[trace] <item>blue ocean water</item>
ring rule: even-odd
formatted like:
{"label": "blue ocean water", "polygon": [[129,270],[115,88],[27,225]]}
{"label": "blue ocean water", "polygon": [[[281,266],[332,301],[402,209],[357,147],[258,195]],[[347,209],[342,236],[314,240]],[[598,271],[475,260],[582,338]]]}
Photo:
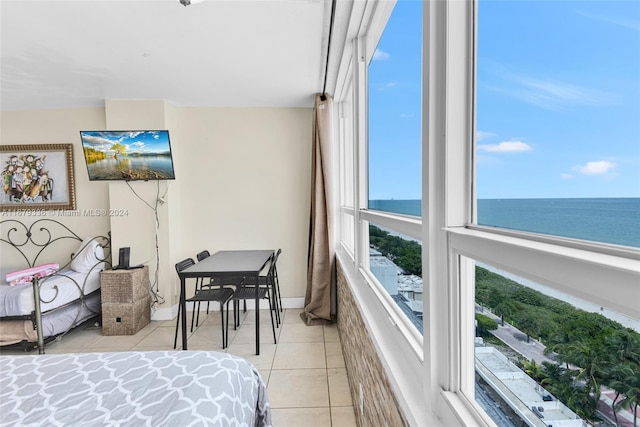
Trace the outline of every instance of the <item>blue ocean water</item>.
{"label": "blue ocean water", "polygon": [[[478,224],[587,240],[636,247],[640,247],[640,198],[569,198],[565,199],[478,199]],[[370,209],[421,216],[421,200],[369,200]]]}

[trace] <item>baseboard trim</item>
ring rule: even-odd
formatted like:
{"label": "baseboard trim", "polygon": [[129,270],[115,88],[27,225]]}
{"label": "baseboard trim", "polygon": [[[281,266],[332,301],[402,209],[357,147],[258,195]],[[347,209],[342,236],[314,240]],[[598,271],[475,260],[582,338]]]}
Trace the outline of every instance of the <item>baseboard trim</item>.
{"label": "baseboard trim", "polygon": [[[158,321],[172,320],[177,317],[178,309],[178,303],[171,307],[159,307],[161,308],[152,307],[151,312],[151,320]],[[283,309],[300,309],[304,308],[304,298],[300,297],[295,298],[283,298],[282,303]],[[268,302],[265,300],[260,300],[260,309],[268,309]],[[255,301],[247,301],[247,308],[252,310],[255,306]],[[205,313],[206,309],[206,304],[201,304],[200,311]]]}

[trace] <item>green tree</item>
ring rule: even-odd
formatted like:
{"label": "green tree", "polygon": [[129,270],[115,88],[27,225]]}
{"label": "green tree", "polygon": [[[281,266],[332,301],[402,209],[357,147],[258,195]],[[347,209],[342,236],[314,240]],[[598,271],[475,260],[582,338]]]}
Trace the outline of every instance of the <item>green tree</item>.
{"label": "green tree", "polygon": [[516,313],[518,309],[515,303],[511,300],[503,299],[493,308],[493,312],[497,315],[501,317],[501,323],[504,327],[505,316],[509,320]]}
{"label": "green tree", "polygon": [[516,327],[527,335],[527,343],[529,343],[531,335],[539,336],[539,333],[541,321],[539,316],[531,310],[527,310],[519,313],[516,320]]}
{"label": "green tree", "polygon": [[610,336],[607,341],[607,351],[614,357],[616,361],[621,362],[628,360],[636,363],[640,363],[640,335],[629,329],[617,331]]}
{"label": "green tree", "polygon": [[497,323],[491,318],[487,316],[482,314],[477,313],[475,314],[476,326],[476,330],[478,335],[483,337],[489,335],[491,330],[496,330],[498,327]]}
{"label": "green tree", "polygon": [[544,302],[541,294],[534,290],[524,287],[523,287],[516,292],[514,292],[514,296],[515,300],[527,305],[534,306],[543,306]]}
{"label": "green tree", "polygon": [[593,397],[596,403],[600,398],[600,394],[601,380],[605,375],[604,367],[606,363],[603,354],[595,343],[583,339],[568,345],[566,349],[568,358],[572,364],[579,368],[579,372],[575,379],[578,381],[584,381],[586,389],[593,393]]}
{"label": "green tree", "polygon": [[377,227],[370,224],[369,228],[370,244],[374,247],[384,256],[390,259],[406,273],[416,275],[422,277],[422,248],[420,243],[410,240],[406,240],[398,236],[393,236]]}
{"label": "green tree", "polygon": [[567,399],[566,403],[576,414],[582,418],[590,419],[594,419],[597,406],[597,401],[592,398],[588,389],[574,386],[570,390],[570,394]]}
{"label": "green tree", "polygon": [[544,366],[537,364],[535,360],[533,359],[529,361],[527,360],[523,361],[523,366],[525,373],[535,380],[540,383],[543,381],[546,376]]}
{"label": "green tree", "polygon": [[115,151],[117,155],[118,154],[126,155],[126,146],[123,146],[125,145],[118,143],[116,143],[111,146],[111,150]]}
{"label": "green tree", "polygon": [[551,385],[565,383],[571,385],[573,379],[560,364],[547,362],[546,361],[542,363],[544,370],[544,374],[545,378],[540,382],[544,385]]}
{"label": "green tree", "polygon": [[[617,411],[622,408],[618,403],[619,398],[624,399],[629,391],[633,394],[633,388],[634,382],[640,375],[640,355],[640,340],[637,333],[629,329],[617,331],[606,340],[604,352],[609,356],[607,374],[603,381],[607,383],[616,393],[611,405],[617,422]],[[634,406],[630,402],[628,407]],[[633,401],[633,397],[629,400]]]}
{"label": "green tree", "polygon": [[638,407],[640,404],[640,367],[634,363],[628,362],[627,364],[620,366],[616,372],[617,379],[611,382],[611,387],[618,393],[622,394],[623,398],[618,402],[614,404],[614,414],[621,409],[630,409],[634,415],[634,427],[637,426],[637,415]]}

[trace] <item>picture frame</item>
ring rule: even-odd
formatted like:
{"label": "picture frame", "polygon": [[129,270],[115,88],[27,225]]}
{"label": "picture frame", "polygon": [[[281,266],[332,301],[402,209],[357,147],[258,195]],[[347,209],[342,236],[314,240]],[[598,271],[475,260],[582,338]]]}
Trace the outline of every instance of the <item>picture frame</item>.
{"label": "picture frame", "polygon": [[0,169],[2,177],[2,191],[0,195],[0,211],[76,210],[76,204],[73,156],[73,149],[72,144],[32,144],[28,145],[0,145]]}

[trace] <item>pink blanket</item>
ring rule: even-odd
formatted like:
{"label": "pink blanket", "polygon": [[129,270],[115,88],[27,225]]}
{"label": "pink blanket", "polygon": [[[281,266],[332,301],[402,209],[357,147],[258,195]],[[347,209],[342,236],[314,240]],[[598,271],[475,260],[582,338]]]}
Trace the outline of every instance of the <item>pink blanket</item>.
{"label": "pink blanket", "polygon": [[6,279],[8,283],[12,286],[25,283],[31,282],[32,278],[35,277],[41,278],[50,275],[54,273],[59,269],[59,265],[56,263],[50,263],[33,267],[26,269],[16,271],[6,274]]}

